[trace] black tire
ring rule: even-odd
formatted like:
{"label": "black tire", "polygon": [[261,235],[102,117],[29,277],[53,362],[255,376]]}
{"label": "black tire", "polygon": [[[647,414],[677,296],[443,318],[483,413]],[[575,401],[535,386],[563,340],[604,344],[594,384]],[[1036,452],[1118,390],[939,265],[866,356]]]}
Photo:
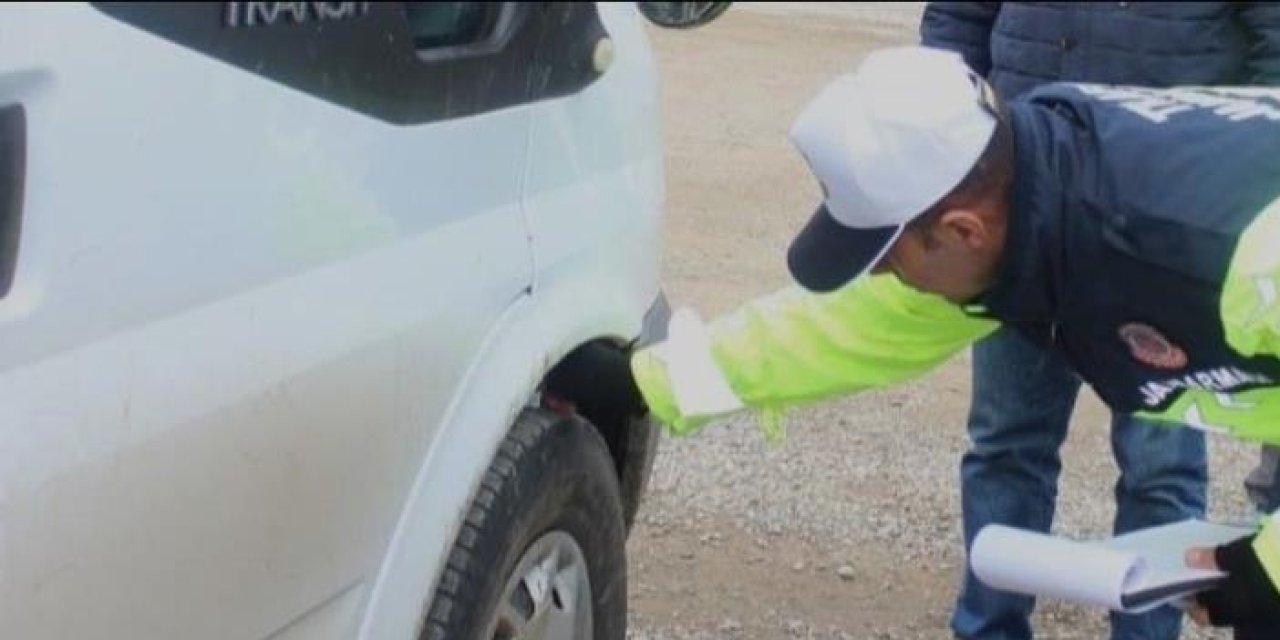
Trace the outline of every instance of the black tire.
{"label": "black tire", "polygon": [[546,533],[559,530],[572,536],[584,555],[592,593],[593,640],[623,640],[625,636],[627,595],[626,586],[625,530],[617,477],[608,448],[595,429],[580,418],[563,418],[546,411],[529,409],[522,412],[487,471],[453,547],[419,639],[424,640],[492,640],[482,637],[499,604],[503,589],[524,552]]}

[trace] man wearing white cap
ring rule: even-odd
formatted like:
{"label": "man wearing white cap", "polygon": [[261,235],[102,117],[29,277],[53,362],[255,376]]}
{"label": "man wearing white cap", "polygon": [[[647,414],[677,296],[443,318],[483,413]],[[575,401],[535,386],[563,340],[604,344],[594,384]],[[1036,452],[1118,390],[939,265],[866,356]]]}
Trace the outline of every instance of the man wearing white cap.
{"label": "man wearing white cap", "polygon": [[[679,435],[741,408],[762,410],[767,428],[791,405],[901,382],[925,373],[1004,323],[1062,356],[1114,411],[1280,444],[1280,90],[1226,88],[1155,89],[1065,84],[1041,87],[1005,107],[956,54],[916,47],[877,51],[852,75],[839,78],[814,99],[795,123],[790,136],[822,187],[825,200],[789,250],[788,265],[799,285],[762,299],[705,327],[689,313],[677,313],[667,342],[636,354],[631,364],[638,392],[651,412]],[[1231,576],[1222,588],[1201,596],[1197,619],[1227,626],[1259,626],[1280,620],[1280,522],[1279,517],[1256,535],[1216,550],[1216,560]]]}

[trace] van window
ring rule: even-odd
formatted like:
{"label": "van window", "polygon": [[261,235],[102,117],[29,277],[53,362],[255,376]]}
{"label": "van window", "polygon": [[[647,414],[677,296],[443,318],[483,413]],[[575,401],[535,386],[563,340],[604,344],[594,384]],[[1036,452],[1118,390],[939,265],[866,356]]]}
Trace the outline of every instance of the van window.
{"label": "van window", "polygon": [[457,47],[481,43],[491,37],[506,3],[494,2],[408,2],[405,7],[410,31],[419,50],[446,47]]}
{"label": "van window", "polygon": [[315,97],[397,125],[413,125],[460,118],[577,93],[598,79],[603,72],[590,63],[597,43],[608,37],[594,2],[93,2],[92,6],[109,16],[239,68],[250,74],[268,78]]}

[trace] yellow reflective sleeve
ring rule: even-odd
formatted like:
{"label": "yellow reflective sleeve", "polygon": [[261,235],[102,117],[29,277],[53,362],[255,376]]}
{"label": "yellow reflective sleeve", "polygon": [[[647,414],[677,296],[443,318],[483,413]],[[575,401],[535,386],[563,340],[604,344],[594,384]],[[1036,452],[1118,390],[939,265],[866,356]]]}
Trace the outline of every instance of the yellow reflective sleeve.
{"label": "yellow reflective sleeve", "polygon": [[717,416],[682,416],[678,408],[665,365],[651,348],[637,352],[633,357],[631,363],[632,372],[637,385],[645,399],[651,414],[673,434],[678,436],[687,435]]}
{"label": "yellow reflective sleeve", "polygon": [[1220,311],[1228,344],[1236,351],[1246,356],[1267,355],[1280,355],[1280,198],[1262,212],[1241,235],[1226,278],[1220,303]]}
{"label": "yellow reflective sleeve", "polygon": [[713,356],[738,397],[748,406],[765,408],[789,405],[903,382],[931,370],[964,347],[995,330],[996,321],[974,318],[940,297],[918,292],[889,274],[861,279],[851,286],[823,296],[792,287],[748,305],[731,315],[714,322],[711,328]]}
{"label": "yellow reflective sleeve", "polygon": [[1184,425],[1207,431],[1225,433],[1239,439],[1280,446],[1280,390],[1272,386],[1229,394],[1200,390],[1186,390],[1173,405],[1163,412],[1138,412],[1139,417],[1166,423],[1172,427]]}
{"label": "yellow reflective sleeve", "polygon": [[[1280,199],[1264,209],[1241,235],[1224,283],[1219,306],[1226,340],[1231,348],[1245,356],[1280,356]],[[1186,391],[1172,407],[1160,413],[1142,413],[1138,415],[1157,420],[1182,423],[1205,430],[1224,432],[1241,439],[1280,445],[1280,388],[1268,387],[1230,394],[1193,390]]]}
{"label": "yellow reflective sleeve", "polygon": [[1280,590],[1280,519],[1280,514],[1274,514],[1267,518],[1260,532],[1255,538],[1252,546],[1254,551],[1272,583]]}
{"label": "yellow reflective sleeve", "polygon": [[[915,291],[889,274],[864,278],[831,294],[815,294],[793,287],[755,301],[710,325],[710,345],[713,360],[736,396],[748,407],[765,411],[766,418],[791,405],[903,382],[936,367],[962,348],[995,330],[997,322],[971,317],[943,298]],[[707,416],[680,416],[662,361],[643,350],[632,360],[637,382],[655,415],[678,433],[686,433],[706,421]]]}

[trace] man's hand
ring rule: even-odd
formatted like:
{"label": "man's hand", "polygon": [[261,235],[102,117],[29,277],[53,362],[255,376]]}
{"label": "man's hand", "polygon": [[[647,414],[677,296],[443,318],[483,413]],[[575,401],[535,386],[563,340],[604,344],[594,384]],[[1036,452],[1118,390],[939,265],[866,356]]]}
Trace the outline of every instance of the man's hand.
{"label": "man's hand", "polygon": [[1252,545],[1255,536],[1249,536],[1215,548],[1198,548],[1189,550],[1186,555],[1186,564],[1194,568],[1226,571],[1227,580],[1219,587],[1199,594],[1188,608],[1188,614],[1197,624],[1240,628],[1267,627],[1280,624],[1280,595],[1257,557]]}

